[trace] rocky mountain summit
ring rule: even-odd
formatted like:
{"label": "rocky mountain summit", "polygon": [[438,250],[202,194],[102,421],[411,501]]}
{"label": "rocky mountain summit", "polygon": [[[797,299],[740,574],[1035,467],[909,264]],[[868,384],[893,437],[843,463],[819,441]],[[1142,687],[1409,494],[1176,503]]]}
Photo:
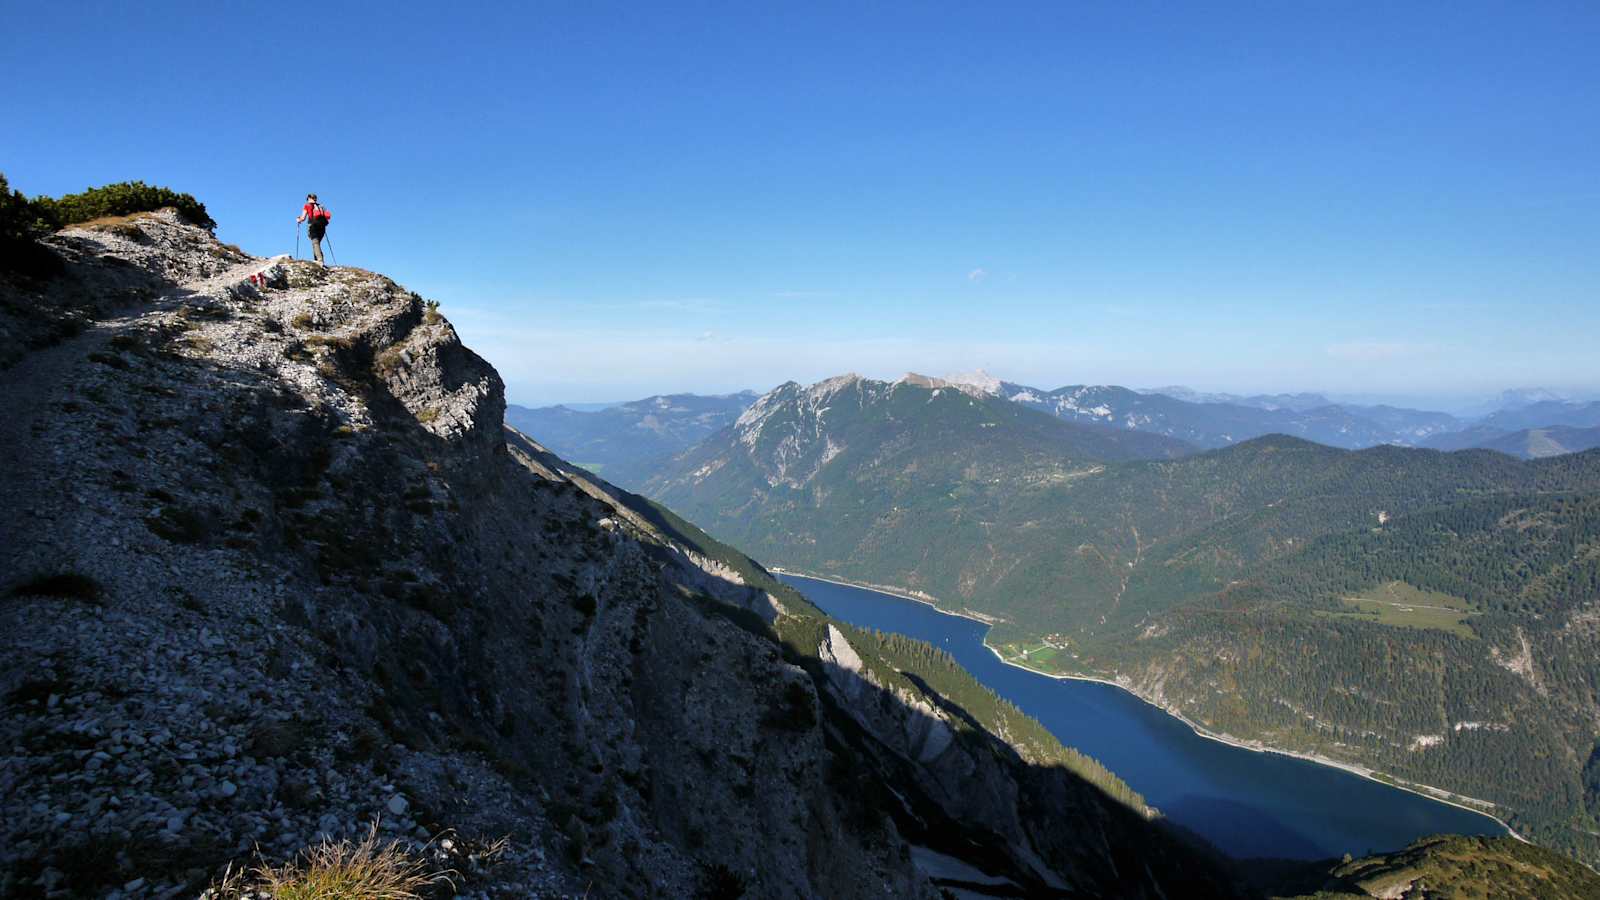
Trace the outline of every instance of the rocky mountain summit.
{"label": "rocky mountain summit", "polygon": [[251,257],[165,212],[61,232],[46,241],[64,271],[43,281],[0,275],[0,449],[8,472],[0,488],[0,896],[194,897],[231,866],[286,860],[320,839],[358,839],[369,830],[453,874],[434,889],[474,896],[1233,896],[1237,889],[1208,854],[1167,830],[1127,787],[1053,738],[933,651],[833,623],[754,563],[662,509],[585,474],[505,425],[501,379],[423,298],[373,272]]}

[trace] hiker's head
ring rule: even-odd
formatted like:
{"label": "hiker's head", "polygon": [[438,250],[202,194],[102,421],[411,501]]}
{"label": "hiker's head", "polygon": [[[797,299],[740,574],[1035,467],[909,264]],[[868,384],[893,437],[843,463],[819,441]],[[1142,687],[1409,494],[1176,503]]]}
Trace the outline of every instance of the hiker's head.
{"label": "hiker's head", "polygon": [[314,202],[318,200],[317,194],[313,193],[309,193],[306,200]]}

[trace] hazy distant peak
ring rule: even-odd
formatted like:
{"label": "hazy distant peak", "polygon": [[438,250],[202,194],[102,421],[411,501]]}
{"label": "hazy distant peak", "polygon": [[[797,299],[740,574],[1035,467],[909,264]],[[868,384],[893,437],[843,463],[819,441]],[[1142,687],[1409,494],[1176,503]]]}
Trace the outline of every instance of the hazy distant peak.
{"label": "hazy distant peak", "polygon": [[1174,385],[1165,387],[1136,389],[1139,394],[1160,395],[1192,403],[1228,404],[1271,411],[1280,409],[1296,412],[1304,412],[1334,405],[1332,401],[1322,394],[1310,392],[1246,395],[1241,395],[1222,392],[1201,392],[1181,385]]}
{"label": "hazy distant peak", "polygon": [[975,388],[985,394],[994,395],[1001,394],[1004,383],[981,368],[970,372],[953,374],[945,377],[945,381],[953,385]]}
{"label": "hazy distant peak", "polygon": [[905,384],[926,388],[937,388],[949,386],[947,382],[943,379],[912,372],[907,372],[892,383],[896,385]]}
{"label": "hazy distant peak", "polygon": [[805,389],[807,396],[818,397],[831,395],[864,380],[859,374],[851,372],[829,378],[818,382]]}
{"label": "hazy distant peak", "polygon": [[1504,390],[1500,395],[1499,402],[1501,409],[1517,409],[1543,402],[1567,402],[1570,398],[1551,389],[1540,387],[1527,387]]}
{"label": "hazy distant peak", "polygon": [[922,375],[918,373],[908,372],[895,381],[894,385],[908,385],[930,389],[952,389],[979,398],[999,395],[1003,383],[984,372],[979,372],[945,378]]}

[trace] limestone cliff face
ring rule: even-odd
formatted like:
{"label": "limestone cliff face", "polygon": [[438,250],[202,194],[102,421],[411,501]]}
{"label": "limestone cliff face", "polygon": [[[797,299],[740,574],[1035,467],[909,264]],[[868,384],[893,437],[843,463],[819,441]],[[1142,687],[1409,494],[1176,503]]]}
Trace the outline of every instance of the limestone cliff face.
{"label": "limestone cliff face", "polygon": [[[86,328],[13,348],[0,375],[0,445],[9,475],[0,486],[0,632],[8,636],[0,667],[0,896],[61,893],[167,896],[198,891],[229,861],[284,858],[321,836],[355,836],[375,819],[390,838],[422,844],[453,828],[449,854],[463,891],[677,897],[741,888],[748,897],[937,896],[941,887],[977,882],[1017,894],[1049,890],[1159,897],[1191,861],[1203,894],[1227,893],[1211,869],[1167,841],[1140,872],[1104,849],[1106,830],[1148,837],[1144,821],[1056,774],[1035,776],[999,739],[951,740],[948,708],[868,683],[852,695],[831,676],[845,649],[778,641],[769,627],[799,615],[767,587],[746,582],[743,557],[715,557],[687,526],[568,465],[504,425],[501,380],[419,296],[372,272],[249,257],[164,213],[112,230],[70,230],[52,239],[68,270],[55,282],[4,286],[7,305],[76,304]],[[511,849],[491,859],[479,850],[505,836]]]}

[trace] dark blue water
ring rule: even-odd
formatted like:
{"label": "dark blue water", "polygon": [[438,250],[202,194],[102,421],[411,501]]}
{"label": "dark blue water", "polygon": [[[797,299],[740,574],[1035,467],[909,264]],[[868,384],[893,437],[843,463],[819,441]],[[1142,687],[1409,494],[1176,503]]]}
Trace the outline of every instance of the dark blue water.
{"label": "dark blue water", "polygon": [[1506,830],[1493,819],[1326,766],[1278,754],[1254,752],[1203,738],[1183,722],[1115,686],[1089,681],[1055,679],[1005,664],[984,645],[985,624],[939,612],[930,606],[883,593],[784,574],[784,579],[827,613],[859,627],[893,632],[930,642],[951,654],[978,679],[1045,725],[1064,744],[1097,758],[1172,820],[1201,834],[1226,852],[1239,857],[1319,858],[1397,849],[1420,836],[1437,833],[1504,834]]}

